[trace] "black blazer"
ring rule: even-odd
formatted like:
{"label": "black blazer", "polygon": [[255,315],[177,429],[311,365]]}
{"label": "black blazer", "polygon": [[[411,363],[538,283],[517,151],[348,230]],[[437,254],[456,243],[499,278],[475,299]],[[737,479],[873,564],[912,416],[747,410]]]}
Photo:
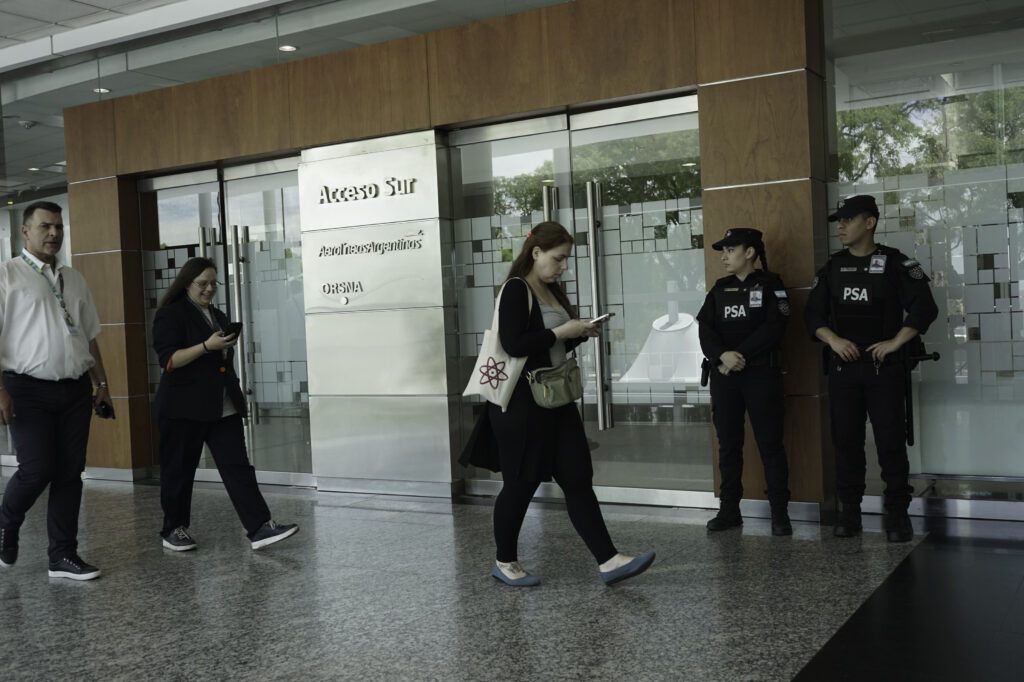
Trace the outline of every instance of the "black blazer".
{"label": "black blazer", "polygon": [[[213,332],[206,318],[184,295],[182,298],[158,310],[153,324],[153,347],[158,356],[162,372],[155,400],[155,409],[158,420],[177,419],[211,422],[221,419],[223,408],[223,397],[225,389],[240,416],[246,416],[246,403],[233,365],[234,349],[229,349],[225,358],[221,352],[206,353],[183,367],[167,370],[168,361],[176,351],[199,344],[207,340]],[[222,330],[230,323],[224,313],[211,305],[210,310]]]}

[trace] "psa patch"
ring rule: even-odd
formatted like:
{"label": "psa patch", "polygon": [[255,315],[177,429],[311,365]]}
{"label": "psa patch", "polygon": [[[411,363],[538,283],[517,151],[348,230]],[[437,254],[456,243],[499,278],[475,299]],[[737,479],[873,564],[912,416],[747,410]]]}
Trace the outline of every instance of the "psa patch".
{"label": "psa patch", "polygon": [[919,263],[916,259],[908,259],[901,264],[907,269],[908,275],[913,279],[921,280],[925,278],[925,274]]}
{"label": "psa patch", "polygon": [[775,290],[774,293],[777,299],[777,304],[780,315],[789,316],[790,312],[790,308],[787,294],[785,290]]}

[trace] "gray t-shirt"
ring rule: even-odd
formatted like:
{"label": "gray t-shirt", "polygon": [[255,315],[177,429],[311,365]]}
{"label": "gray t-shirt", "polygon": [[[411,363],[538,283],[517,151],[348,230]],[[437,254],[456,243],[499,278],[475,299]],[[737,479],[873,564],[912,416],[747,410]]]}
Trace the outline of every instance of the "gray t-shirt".
{"label": "gray t-shirt", "polygon": [[[542,302],[538,301],[542,313],[544,325],[546,329],[552,329],[563,324],[571,319],[569,315],[560,305],[555,307],[549,306]],[[566,352],[564,340],[557,339],[555,343],[550,349],[551,366],[558,366],[564,363],[566,359]]]}

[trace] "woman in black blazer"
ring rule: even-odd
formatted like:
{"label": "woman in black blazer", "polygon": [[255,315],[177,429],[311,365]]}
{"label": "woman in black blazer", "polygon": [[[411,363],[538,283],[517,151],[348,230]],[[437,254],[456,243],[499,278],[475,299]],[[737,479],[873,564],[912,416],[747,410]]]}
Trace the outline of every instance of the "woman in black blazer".
{"label": "woman in black blazer", "polygon": [[[514,357],[528,357],[506,411],[490,403],[479,421],[461,461],[501,471],[504,484],[494,506],[494,530],[497,552],[491,576],[514,587],[539,585],[539,579],[524,570],[517,559],[518,536],[529,504],[541,481],[555,480],[563,490],[570,519],[599,565],[599,575],[609,585],[645,571],[655,559],[653,551],[637,558],[618,553],[608,533],[592,486],[593,466],[584,428],[575,402],[552,410],[536,405],[525,377],[528,370],[563,364],[567,352],[587,338],[600,335],[600,325],[573,318],[575,311],[557,280],[566,269],[574,239],[562,225],[551,221],[538,224],[528,235],[521,252],[511,266],[507,282],[499,302],[499,335],[503,348]],[[531,309],[528,291],[532,292],[533,302]]]}
{"label": "woman in black blazer", "polygon": [[160,434],[161,478],[161,503],[165,517],[161,533],[164,548],[176,551],[195,550],[196,544],[189,532],[191,499],[195,474],[204,444],[208,445],[227,491],[254,549],[282,540],[298,531],[297,524],[275,524],[260,490],[246,451],[242,420],[246,415],[246,405],[233,364],[234,347],[238,339],[237,334],[226,335],[228,321],[225,315],[211,304],[217,288],[217,269],[212,260],[194,257],[185,264],[160,302],[153,325],[153,347],[158,356],[162,371],[155,402],[155,408]]}

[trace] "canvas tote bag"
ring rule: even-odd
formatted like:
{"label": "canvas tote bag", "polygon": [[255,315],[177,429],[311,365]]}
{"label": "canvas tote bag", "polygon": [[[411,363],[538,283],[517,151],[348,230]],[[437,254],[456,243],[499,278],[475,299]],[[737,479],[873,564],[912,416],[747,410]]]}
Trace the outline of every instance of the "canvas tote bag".
{"label": "canvas tote bag", "polygon": [[[527,358],[510,356],[501,345],[499,334],[499,309],[501,296],[509,280],[502,286],[495,303],[491,328],[485,331],[473,372],[464,391],[463,396],[479,395],[486,400],[501,407],[503,412],[506,410],[512,394],[521,374]],[[527,287],[529,311],[532,313],[533,296],[528,284]]]}

